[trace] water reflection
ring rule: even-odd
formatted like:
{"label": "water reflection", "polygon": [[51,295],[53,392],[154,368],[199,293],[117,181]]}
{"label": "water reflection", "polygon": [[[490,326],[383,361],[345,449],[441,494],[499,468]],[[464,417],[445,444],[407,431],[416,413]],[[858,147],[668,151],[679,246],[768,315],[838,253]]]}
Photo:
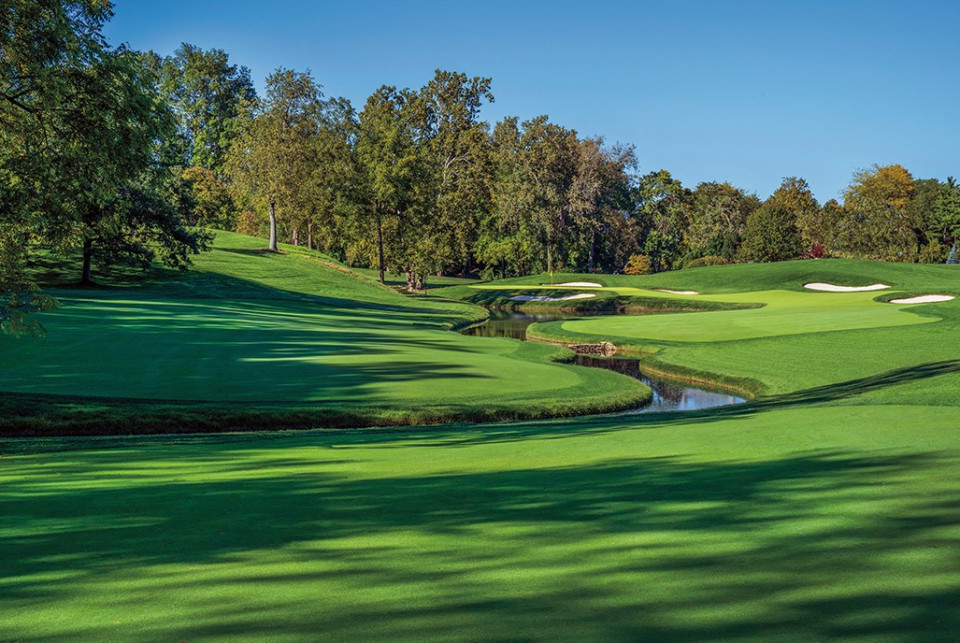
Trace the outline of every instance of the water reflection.
{"label": "water reflection", "polygon": [[[627,412],[631,414],[698,410],[741,403],[746,400],[735,395],[677,384],[651,377],[641,372],[638,360],[623,358],[604,358],[588,355],[578,355],[576,363],[583,366],[605,368],[641,380],[653,390],[651,403]],[[546,314],[536,314],[501,311],[492,311],[488,323],[465,330],[464,334],[488,337],[506,337],[526,340],[526,329],[531,323],[570,319],[587,315],[567,313]]]}

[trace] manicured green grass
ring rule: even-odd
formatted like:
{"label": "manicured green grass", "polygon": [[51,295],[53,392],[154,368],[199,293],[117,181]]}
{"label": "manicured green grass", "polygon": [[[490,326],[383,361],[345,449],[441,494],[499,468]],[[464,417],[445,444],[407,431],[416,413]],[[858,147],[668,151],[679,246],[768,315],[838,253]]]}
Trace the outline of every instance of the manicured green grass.
{"label": "manicured green grass", "polygon": [[[399,430],[0,441],[0,640],[544,640],[942,641],[955,639],[960,625],[960,306],[955,302],[902,307],[873,301],[879,295],[824,295],[802,292],[796,281],[884,282],[911,293],[959,291],[960,270],[863,262],[798,262],[784,265],[707,268],[645,278],[607,277],[617,289],[691,288],[719,301],[766,300],[764,308],[645,317],[643,323],[672,319],[713,337],[710,341],[663,339],[676,326],[645,327],[630,338],[654,367],[754,383],[759,397],[748,404],[695,413],[596,417],[488,425],[456,424]],[[596,340],[559,322],[543,330]],[[735,336],[724,339],[730,315],[742,317]],[[301,291],[282,295],[285,303],[310,304]],[[792,329],[786,309],[791,309],[809,325]]]}
{"label": "manicured green grass", "polygon": [[262,240],[221,232],[214,251],[198,258],[196,270],[175,280],[122,288],[54,291],[63,303],[59,310],[42,318],[50,333],[42,339],[0,337],[0,431],[8,434],[81,431],[85,433],[302,426],[342,426],[478,419],[503,419],[607,410],[635,404],[649,394],[641,384],[613,373],[556,363],[558,349],[515,341],[463,336],[448,330],[486,316],[479,307],[428,297],[409,298],[359,277],[324,257],[290,247],[282,255],[261,252]]}
{"label": "manicured green grass", "polygon": [[0,539],[0,632],[9,640],[504,640],[821,640],[944,641],[960,632],[960,501],[957,409],[907,406],[814,406],[799,400],[772,407],[749,407],[683,417],[587,419],[478,427],[439,427],[419,432],[383,435],[304,433],[266,436],[124,440],[73,450],[0,458]]}

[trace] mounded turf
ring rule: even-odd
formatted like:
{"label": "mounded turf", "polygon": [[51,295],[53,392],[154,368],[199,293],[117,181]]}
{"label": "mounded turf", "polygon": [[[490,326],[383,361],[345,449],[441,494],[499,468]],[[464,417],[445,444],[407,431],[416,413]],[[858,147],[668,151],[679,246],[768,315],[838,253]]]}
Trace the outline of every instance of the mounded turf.
{"label": "mounded turf", "polygon": [[[888,306],[894,319],[920,317],[925,323],[791,333],[717,341],[670,341],[638,335],[636,348],[651,351],[651,364],[753,381],[763,395],[742,406],[673,415],[615,416],[491,425],[451,425],[392,432],[322,432],[2,441],[0,449],[0,629],[2,640],[516,640],[746,640],[952,641],[960,627],[960,312],[955,302],[905,307],[840,297],[855,309]],[[960,272],[950,268],[842,262],[805,262],[785,265],[707,268],[647,278],[609,277],[617,288],[689,288],[727,297],[835,296],[799,293],[803,281],[892,283],[883,298],[902,292],[956,291]],[[713,333],[722,313],[689,313]]]}
{"label": "mounded turf", "polygon": [[195,270],[176,280],[105,289],[53,291],[63,303],[58,311],[41,317],[50,333],[41,339],[0,337],[0,433],[126,432],[200,429],[346,426],[479,419],[503,419],[612,410],[638,403],[650,393],[642,384],[614,373],[556,363],[563,356],[557,349],[514,341],[463,336],[448,329],[485,317],[481,308],[428,297],[409,298],[358,276],[322,256],[288,247],[283,254],[262,253],[263,240],[220,232],[213,252],[198,257]]}

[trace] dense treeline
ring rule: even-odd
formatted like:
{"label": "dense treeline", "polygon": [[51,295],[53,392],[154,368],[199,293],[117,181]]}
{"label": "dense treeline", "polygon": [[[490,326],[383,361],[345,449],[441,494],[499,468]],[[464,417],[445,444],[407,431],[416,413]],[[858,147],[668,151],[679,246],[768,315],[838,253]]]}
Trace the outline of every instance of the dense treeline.
{"label": "dense treeline", "polygon": [[653,272],[704,264],[833,256],[928,262],[956,261],[960,221],[960,189],[954,180],[917,179],[898,164],[857,171],[841,199],[818,203],[804,179],[790,176],[766,201],[725,182],[705,182],[688,189],[664,170],[640,174],[634,149],[586,136],[540,116],[523,122],[511,116],[491,126],[479,118],[482,107],[494,100],[490,79],[441,70],[419,90],[380,86],[358,111],[347,99],[327,97],[311,74],[280,68],[267,79],[264,96],[257,96],[249,70],[230,63],[228,53],[185,44],[169,57],[109,47],[100,34],[112,6],[104,0],[8,0],[0,23],[0,327],[26,329],[26,314],[50,304],[31,284],[25,269],[38,250],[79,258],[78,277],[89,284],[93,268],[120,262],[144,266],[157,259],[180,268],[209,241],[204,228],[224,228],[266,236],[273,251],[279,239],[324,250],[349,263],[406,273],[412,290],[433,274],[508,276],[557,271]]}

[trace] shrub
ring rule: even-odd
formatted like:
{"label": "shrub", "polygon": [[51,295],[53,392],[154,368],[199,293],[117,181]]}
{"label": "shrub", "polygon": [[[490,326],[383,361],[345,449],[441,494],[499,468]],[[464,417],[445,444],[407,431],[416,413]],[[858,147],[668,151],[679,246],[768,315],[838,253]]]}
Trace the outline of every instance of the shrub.
{"label": "shrub", "polygon": [[947,257],[948,249],[937,240],[933,240],[929,244],[921,247],[918,257],[918,263],[943,263]]}
{"label": "shrub", "polygon": [[713,266],[726,265],[730,263],[728,260],[723,257],[714,255],[710,255],[701,257],[688,261],[683,268],[694,268],[708,266]]}
{"label": "shrub", "polygon": [[628,275],[643,275],[651,273],[651,261],[647,255],[640,254],[638,255],[632,255],[624,269],[624,273]]}
{"label": "shrub", "polygon": [[822,259],[825,255],[825,248],[824,244],[820,243],[813,243],[810,247],[805,254],[806,258],[813,259]]}

